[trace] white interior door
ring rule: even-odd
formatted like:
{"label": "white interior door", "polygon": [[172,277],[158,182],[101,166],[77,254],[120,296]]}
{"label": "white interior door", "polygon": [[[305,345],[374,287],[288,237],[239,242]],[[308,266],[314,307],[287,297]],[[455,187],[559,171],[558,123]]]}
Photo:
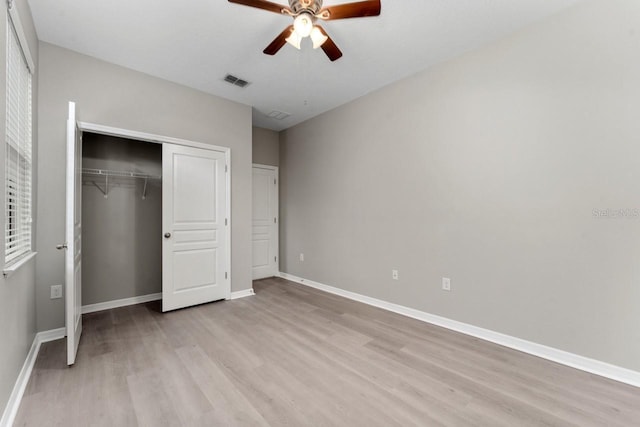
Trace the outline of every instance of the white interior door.
{"label": "white interior door", "polygon": [[70,102],[67,124],[67,154],[66,177],[66,193],[65,274],[66,320],[67,348],[67,365],[74,365],[82,330],[81,295],[81,218],[82,152],[81,135],[76,122],[75,103]]}
{"label": "white interior door", "polygon": [[227,298],[230,294],[229,257],[230,257],[229,226],[227,215],[228,172],[226,171],[227,157],[225,152],[168,144],[164,143],[163,148],[163,290],[162,311],[171,310]]}
{"label": "white interior door", "polygon": [[278,184],[278,169],[274,167],[258,165],[254,165],[252,177],[252,213],[253,217],[252,238],[252,257],[253,279],[258,279],[275,276],[278,271]]}

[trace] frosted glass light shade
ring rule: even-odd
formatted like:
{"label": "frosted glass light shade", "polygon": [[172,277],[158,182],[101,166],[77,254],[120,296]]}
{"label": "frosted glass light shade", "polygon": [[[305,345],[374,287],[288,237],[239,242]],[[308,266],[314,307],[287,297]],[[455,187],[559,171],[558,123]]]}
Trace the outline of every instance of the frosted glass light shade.
{"label": "frosted glass light shade", "polygon": [[302,38],[309,36],[311,34],[313,27],[313,20],[312,16],[308,13],[302,13],[296,17],[294,21],[294,29],[297,34]]}
{"label": "frosted glass light shade", "polygon": [[310,34],[310,37],[313,43],[313,48],[316,49],[322,46],[328,39],[328,37],[322,33],[322,32],[319,28],[314,26]]}
{"label": "frosted glass light shade", "polygon": [[301,49],[301,43],[302,37],[299,36],[296,31],[293,31],[289,37],[285,39],[287,43],[291,44],[293,46],[299,50]]}

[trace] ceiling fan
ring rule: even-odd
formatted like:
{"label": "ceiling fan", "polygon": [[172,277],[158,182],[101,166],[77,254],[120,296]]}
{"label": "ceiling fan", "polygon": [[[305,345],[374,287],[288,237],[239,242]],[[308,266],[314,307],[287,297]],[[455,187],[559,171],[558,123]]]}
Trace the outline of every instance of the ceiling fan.
{"label": "ceiling fan", "polygon": [[266,47],[263,52],[269,55],[275,55],[287,42],[298,49],[303,38],[310,37],[313,43],[314,50],[321,47],[332,62],[339,59],[343,54],[321,26],[314,23],[318,20],[324,21],[351,18],[378,16],[381,10],[381,0],[370,0],[322,7],[323,0],[289,0],[289,7],[265,0],[227,0],[231,2],[257,8],[280,14],[287,15],[294,18],[293,25],[289,26]]}

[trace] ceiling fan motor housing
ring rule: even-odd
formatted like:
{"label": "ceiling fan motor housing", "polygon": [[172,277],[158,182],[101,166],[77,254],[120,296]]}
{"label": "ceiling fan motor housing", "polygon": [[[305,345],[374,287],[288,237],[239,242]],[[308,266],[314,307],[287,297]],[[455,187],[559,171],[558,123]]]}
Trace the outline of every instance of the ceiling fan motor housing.
{"label": "ceiling fan motor housing", "polygon": [[297,15],[303,12],[307,12],[313,15],[318,13],[322,7],[322,0],[289,0],[290,9]]}

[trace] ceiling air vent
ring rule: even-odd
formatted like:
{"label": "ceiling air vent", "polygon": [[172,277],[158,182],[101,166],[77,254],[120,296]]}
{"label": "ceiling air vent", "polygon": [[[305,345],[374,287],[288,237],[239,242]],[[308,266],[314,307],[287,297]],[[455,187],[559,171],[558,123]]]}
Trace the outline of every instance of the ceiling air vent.
{"label": "ceiling air vent", "polygon": [[267,114],[267,118],[268,117],[278,120],[282,120],[290,116],[292,114],[288,113],[275,110],[274,110]]}
{"label": "ceiling air vent", "polygon": [[243,88],[251,84],[247,81],[239,78],[230,74],[228,74],[224,77],[224,81],[225,81],[236,86]]}

